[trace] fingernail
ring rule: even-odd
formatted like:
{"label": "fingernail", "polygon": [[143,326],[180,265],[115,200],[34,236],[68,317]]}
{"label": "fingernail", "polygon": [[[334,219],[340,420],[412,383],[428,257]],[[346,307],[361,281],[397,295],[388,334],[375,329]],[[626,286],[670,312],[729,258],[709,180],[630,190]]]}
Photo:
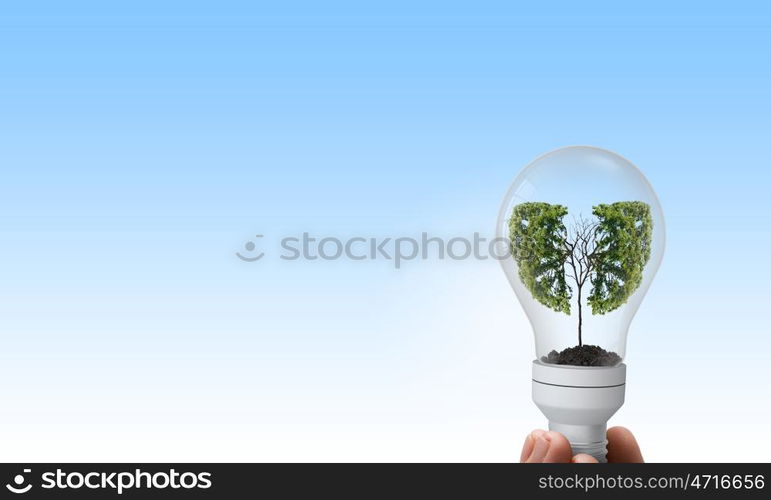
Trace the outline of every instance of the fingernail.
{"label": "fingernail", "polygon": [[532,463],[539,463],[543,461],[547,454],[550,446],[550,437],[544,433],[542,433],[535,438],[535,443],[531,454],[527,461],[527,462]]}

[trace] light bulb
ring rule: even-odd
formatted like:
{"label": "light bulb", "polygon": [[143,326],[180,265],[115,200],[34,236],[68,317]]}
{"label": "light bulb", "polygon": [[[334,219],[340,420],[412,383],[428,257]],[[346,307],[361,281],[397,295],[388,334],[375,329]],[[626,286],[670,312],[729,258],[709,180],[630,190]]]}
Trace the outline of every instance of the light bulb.
{"label": "light bulb", "polygon": [[498,241],[506,241],[511,253],[500,262],[531,324],[535,335],[536,359],[533,363],[533,400],[549,420],[549,428],[564,434],[571,443],[574,453],[587,453],[605,462],[607,421],[624,403],[626,367],[623,363],[629,326],[662,260],[665,244],[664,218],[657,196],[643,174],[629,161],[615,153],[595,147],[572,146],[558,149],[543,155],[525,167],[514,180],[503,201],[497,223]]}

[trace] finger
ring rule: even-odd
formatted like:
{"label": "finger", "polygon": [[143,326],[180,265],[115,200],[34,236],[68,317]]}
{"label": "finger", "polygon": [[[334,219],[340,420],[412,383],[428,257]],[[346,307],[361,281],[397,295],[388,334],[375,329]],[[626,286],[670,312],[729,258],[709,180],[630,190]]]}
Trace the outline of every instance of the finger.
{"label": "finger", "polygon": [[643,463],[644,461],[638,444],[631,431],[623,427],[613,427],[607,431],[608,447],[607,459],[609,463]]}
{"label": "finger", "polygon": [[543,460],[543,463],[569,463],[573,454],[569,441],[560,433],[554,431],[550,431],[543,435],[549,441],[550,445],[546,454]]}
{"label": "finger", "polygon": [[573,457],[571,461],[573,463],[598,463],[598,460],[591,456],[592,455],[584,454],[578,454]]}
{"label": "finger", "polygon": [[522,452],[522,463],[541,463],[548,450],[549,442],[544,437],[546,431],[539,429],[535,430],[529,435]]}
{"label": "finger", "polygon": [[535,438],[540,434],[544,433],[545,431],[539,429],[533,431],[527,436],[521,452],[520,463],[525,463],[528,458],[532,453],[535,443]]}
{"label": "finger", "polygon": [[520,463],[524,463],[525,461],[532,451],[534,443],[532,436],[528,434],[523,445],[520,458]]}
{"label": "finger", "polygon": [[536,429],[531,432],[526,438],[522,451],[520,459],[520,463],[526,463],[528,459],[533,453],[535,446],[537,438],[547,432],[540,429]]}

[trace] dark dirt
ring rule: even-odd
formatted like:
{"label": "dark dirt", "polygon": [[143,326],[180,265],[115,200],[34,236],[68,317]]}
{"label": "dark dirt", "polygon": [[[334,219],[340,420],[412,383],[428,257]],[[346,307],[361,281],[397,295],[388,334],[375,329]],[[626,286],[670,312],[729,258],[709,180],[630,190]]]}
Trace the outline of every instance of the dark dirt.
{"label": "dark dirt", "polygon": [[542,356],[541,361],[547,363],[562,365],[585,366],[613,366],[617,365],[621,362],[621,358],[616,352],[608,351],[598,346],[592,345],[584,345],[567,348],[559,352],[553,350],[546,356]]}

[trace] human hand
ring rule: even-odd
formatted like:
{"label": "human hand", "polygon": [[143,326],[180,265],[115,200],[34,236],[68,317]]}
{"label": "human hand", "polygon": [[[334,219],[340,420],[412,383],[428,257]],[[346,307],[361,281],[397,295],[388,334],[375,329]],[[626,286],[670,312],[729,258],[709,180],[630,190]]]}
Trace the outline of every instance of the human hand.
{"label": "human hand", "polygon": [[[527,436],[522,452],[520,462],[525,463],[598,463],[595,458],[586,454],[573,455],[571,447],[567,439],[560,433],[553,431],[536,430]],[[629,430],[623,427],[612,427],[607,432],[607,459],[609,463],[642,463],[643,459],[638,445],[635,438]]]}

